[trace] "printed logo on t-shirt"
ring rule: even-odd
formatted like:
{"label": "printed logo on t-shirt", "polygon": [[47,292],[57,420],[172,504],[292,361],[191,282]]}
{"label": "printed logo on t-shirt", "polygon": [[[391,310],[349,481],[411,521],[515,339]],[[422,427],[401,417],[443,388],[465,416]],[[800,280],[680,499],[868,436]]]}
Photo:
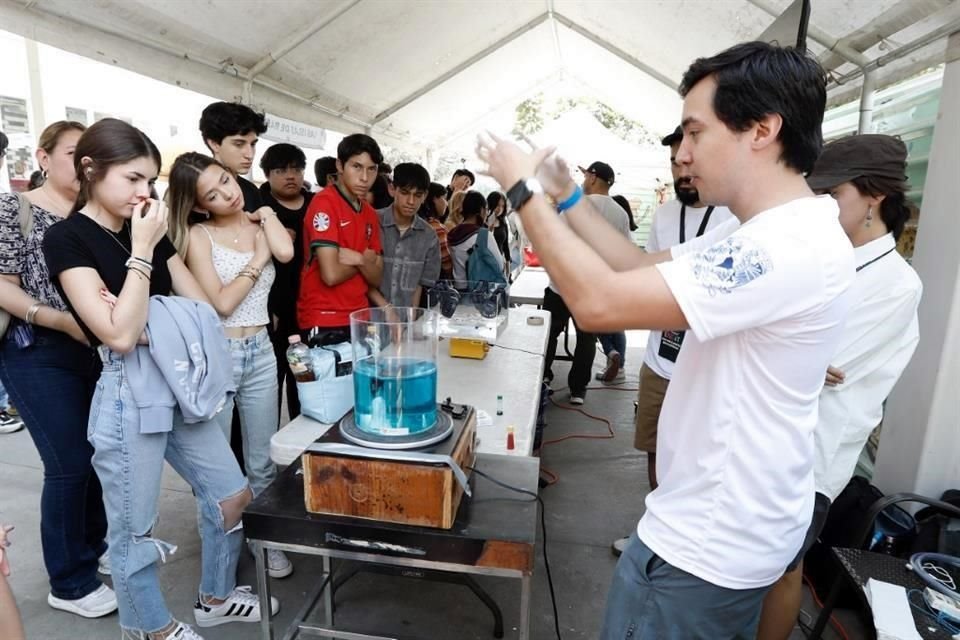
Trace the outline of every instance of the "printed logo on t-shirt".
{"label": "printed logo on t-shirt", "polygon": [[329,215],[323,212],[319,212],[314,215],[313,221],[313,226],[316,231],[320,232],[324,232],[329,228],[330,224],[330,220]]}
{"label": "printed logo on t-shirt", "polygon": [[693,272],[698,281],[713,294],[720,292],[727,293],[756,279],[772,270],[772,262],[766,251],[754,243],[751,239],[740,236],[732,236],[693,256]]}

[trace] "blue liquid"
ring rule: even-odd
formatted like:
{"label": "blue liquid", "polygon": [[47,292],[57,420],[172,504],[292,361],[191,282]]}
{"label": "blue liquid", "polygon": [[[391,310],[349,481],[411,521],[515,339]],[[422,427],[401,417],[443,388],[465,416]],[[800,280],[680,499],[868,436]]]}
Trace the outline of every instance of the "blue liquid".
{"label": "blue liquid", "polygon": [[375,364],[372,359],[365,359],[355,364],[353,372],[355,399],[355,422],[360,429],[374,434],[399,436],[418,433],[432,427],[436,421],[436,402],[437,370],[434,362],[404,358],[385,358]]}

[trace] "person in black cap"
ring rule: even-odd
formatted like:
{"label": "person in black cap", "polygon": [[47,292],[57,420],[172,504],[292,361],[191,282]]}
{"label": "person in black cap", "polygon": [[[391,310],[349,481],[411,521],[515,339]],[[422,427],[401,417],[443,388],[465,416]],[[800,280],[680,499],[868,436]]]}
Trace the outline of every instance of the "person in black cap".
{"label": "person in black cap", "polygon": [[802,595],[802,559],[822,530],[831,504],[852,478],[861,452],[871,433],[882,422],[884,401],[914,353],[919,338],[917,312],[923,285],[914,270],[895,250],[897,241],[911,215],[905,197],[907,188],[905,172],[907,149],[902,140],[886,135],[870,134],[845,137],[826,146],[807,180],[814,192],[831,194],[839,206],[839,221],[855,249],[856,276],[851,288],[852,304],[839,347],[827,370],[825,386],[819,397],[818,421],[815,430],[814,482],[816,494],[814,516],[797,558],[765,598],[757,639],[762,640],[787,640],[799,615]]}
{"label": "person in black cap", "polygon": [[[680,126],[661,140],[662,146],[669,147],[673,185],[676,198],[660,205],[653,214],[645,249],[650,255],[698,237],[733,219],[733,214],[725,206],[708,206],[701,202],[698,190],[692,186],[690,178],[682,175],[677,159],[677,154],[684,137]],[[655,329],[650,330],[640,370],[635,419],[634,448],[647,454],[647,478],[651,490],[657,489],[657,443],[658,425],[662,408],[685,335],[683,331],[663,331]],[[628,535],[614,541],[611,547],[614,555],[620,556],[630,539]]]}

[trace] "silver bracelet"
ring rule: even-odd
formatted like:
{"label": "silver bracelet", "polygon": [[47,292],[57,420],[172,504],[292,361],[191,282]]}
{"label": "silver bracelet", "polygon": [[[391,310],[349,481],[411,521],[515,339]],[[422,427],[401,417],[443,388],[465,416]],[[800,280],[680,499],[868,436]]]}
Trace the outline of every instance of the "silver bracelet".
{"label": "silver bracelet", "polygon": [[39,310],[43,305],[41,302],[36,302],[30,306],[27,311],[24,319],[27,324],[33,324],[35,317]]}

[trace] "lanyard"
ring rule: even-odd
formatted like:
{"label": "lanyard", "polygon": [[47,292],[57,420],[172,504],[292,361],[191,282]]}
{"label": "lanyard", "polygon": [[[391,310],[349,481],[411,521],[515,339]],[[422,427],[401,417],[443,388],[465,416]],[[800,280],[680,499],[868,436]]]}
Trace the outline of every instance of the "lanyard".
{"label": "lanyard", "polygon": [[[696,237],[700,237],[705,231],[711,214],[714,209],[713,205],[707,207],[707,209],[697,232]],[[679,238],[681,244],[685,242],[685,213],[686,205],[682,203],[680,215],[680,227]]]}
{"label": "lanyard", "polygon": [[891,253],[897,248],[893,247],[882,254],[876,257],[857,267],[856,268],[856,272],[860,272],[861,270],[874,263],[878,261],[882,258]]}

